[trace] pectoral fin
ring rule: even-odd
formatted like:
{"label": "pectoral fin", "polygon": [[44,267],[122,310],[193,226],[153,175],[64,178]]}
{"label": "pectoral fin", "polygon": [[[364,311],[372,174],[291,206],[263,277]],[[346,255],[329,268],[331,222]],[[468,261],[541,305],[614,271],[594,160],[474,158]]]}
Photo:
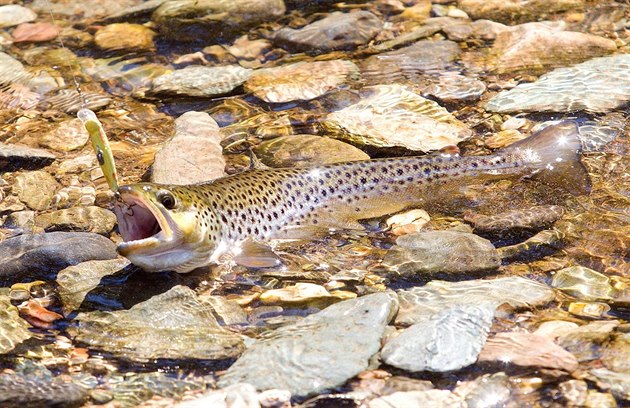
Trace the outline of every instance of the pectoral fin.
{"label": "pectoral fin", "polygon": [[274,267],[280,265],[282,262],[279,256],[267,245],[249,239],[242,242],[240,246],[240,253],[234,256],[232,260],[239,265],[251,268],[265,268]]}

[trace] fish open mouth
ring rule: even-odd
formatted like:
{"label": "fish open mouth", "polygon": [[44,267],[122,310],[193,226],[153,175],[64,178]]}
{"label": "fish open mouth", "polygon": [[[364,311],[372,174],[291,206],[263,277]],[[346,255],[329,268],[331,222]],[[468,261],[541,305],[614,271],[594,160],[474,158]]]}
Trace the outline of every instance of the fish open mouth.
{"label": "fish open mouth", "polygon": [[119,189],[119,196],[114,208],[118,221],[119,232],[124,241],[118,245],[118,251],[124,256],[130,252],[145,251],[156,248],[161,244],[172,240],[173,236],[173,230],[168,221],[159,208],[149,201],[141,194],[135,192],[127,186],[124,186]]}

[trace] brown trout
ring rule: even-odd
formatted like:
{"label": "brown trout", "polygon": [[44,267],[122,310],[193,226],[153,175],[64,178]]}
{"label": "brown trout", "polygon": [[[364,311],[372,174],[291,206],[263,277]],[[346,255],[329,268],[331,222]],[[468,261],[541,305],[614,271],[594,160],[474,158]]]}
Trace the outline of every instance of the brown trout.
{"label": "brown trout", "polygon": [[218,261],[223,254],[238,251],[245,240],[264,241],[276,238],[304,237],[309,228],[346,229],[360,228],[359,220],[368,219],[398,212],[411,207],[425,207],[448,198],[450,193],[468,185],[489,179],[533,176],[546,184],[559,187],[577,194],[587,193],[590,187],[588,175],[579,160],[580,145],[577,126],[572,122],[564,122],[546,128],[526,139],[486,156],[431,155],[415,157],[390,158],[332,164],[311,168],[251,170],[205,183],[183,186],[142,183],[120,187],[115,207],[120,233],[124,241],[118,245],[119,253],[148,272],[168,270],[186,272]]}

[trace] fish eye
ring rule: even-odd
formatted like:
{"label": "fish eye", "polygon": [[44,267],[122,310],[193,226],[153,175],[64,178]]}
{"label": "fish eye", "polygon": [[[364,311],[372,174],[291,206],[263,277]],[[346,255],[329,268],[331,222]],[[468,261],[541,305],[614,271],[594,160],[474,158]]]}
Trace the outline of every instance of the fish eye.
{"label": "fish eye", "polygon": [[167,209],[171,209],[175,208],[176,204],[176,200],[174,196],[170,192],[166,191],[162,191],[157,194],[157,198],[160,203]]}

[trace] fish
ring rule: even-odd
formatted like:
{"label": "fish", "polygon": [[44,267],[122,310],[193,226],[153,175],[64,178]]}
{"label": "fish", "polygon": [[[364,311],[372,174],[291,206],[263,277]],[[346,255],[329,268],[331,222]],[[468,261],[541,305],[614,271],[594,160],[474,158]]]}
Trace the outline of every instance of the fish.
{"label": "fish", "polygon": [[139,183],[119,187],[115,207],[119,232],[123,240],[117,247],[119,253],[146,271],[173,271],[185,273],[201,267],[220,262],[225,254],[239,254],[247,242],[262,243],[281,238],[307,238],[316,229],[362,229],[360,221],[395,213],[410,208],[430,208],[434,204],[447,199],[451,193],[468,185],[495,179],[518,178],[531,178],[578,195],[590,192],[590,179],[580,160],[581,143],[576,123],[567,121],[549,126],[527,138],[488,155],[468,156],[441,154],[377,159],[329,164],[307,168],[253,169],[204,183],[189,185],[165,185],[150,183]]}

